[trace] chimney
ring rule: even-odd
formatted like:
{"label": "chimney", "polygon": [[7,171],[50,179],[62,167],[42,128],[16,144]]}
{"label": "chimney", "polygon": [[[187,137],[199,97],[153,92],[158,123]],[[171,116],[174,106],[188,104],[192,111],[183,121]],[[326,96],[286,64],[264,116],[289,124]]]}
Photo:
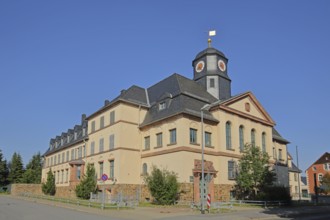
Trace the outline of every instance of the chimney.
{"label": "chimney", "polygon": [[86,119],[86,114],[82,114],[81,119],[82,125],[83,123]]}
{"label": "chimney", "polygon": [[104,102],[104,106],[106,106],[111,103],[110,102],[109,100],[105,100]]}

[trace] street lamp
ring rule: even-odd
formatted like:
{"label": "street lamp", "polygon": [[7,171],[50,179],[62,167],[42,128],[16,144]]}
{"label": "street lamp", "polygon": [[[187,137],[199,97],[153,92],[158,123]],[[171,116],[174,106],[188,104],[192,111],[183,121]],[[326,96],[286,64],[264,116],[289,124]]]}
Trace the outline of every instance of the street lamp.
{"label": "street lamp", "polygon": [[201,213],[204,214],[205,214],[205,206],[204,202],[205,196],[205,186],[204,169],[204,154],[205,142],[204,125],[204,115],[203,111],[206,110],[208,110],[210,106],[208,103],[201,108],[201,128],[202,134],[201,138],[202,144],[202,160],[201,164],[202,168],[201,187]]}

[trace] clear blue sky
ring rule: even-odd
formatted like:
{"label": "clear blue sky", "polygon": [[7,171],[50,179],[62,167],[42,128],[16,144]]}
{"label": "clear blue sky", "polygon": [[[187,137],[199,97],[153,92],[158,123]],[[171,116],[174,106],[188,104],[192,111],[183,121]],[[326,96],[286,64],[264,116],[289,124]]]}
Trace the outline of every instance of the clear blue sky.
{"label": "clear blue sky", "polygon": [[300,168],[304,170],[324,153],[330,151],[330,119],[329,115],[330,75],[330,1],[325,0],[307,1],[298,0],[256,1],[223,1],[219,0],[207,1],[124,1],[40,1],[0,1],[0,147],[6,159],[10,160],[14,151],[20,152],[26,164],[34,153],[46,151],[50,139],[79,123],[83,113],[89,115],[101,107],[106,99],[113,99],[124,89],[134,84],[143,87],[148,87],[175,72],[192,79],[192,68],[191,63],[197,53],[207,47],[207,30],[217,29],[217,35],[213,40],[213,46],[224,52],[229,59],[228,69],[232,82],[232,93],[236,94],[251,90],[276,122],[278,131],[291,142],[287,147],[295,158],[295,146],[299,147]]}

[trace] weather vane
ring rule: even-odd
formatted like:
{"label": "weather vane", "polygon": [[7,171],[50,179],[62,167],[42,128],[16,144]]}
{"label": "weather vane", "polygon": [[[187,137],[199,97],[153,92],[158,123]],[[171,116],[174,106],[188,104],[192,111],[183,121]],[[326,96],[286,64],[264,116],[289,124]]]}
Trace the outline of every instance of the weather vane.
{"label": "weather vane", "polygon": [[208,47],[211,47],[211,40],[212,42],[211,37],[212,37],[216,35],[216,30],[210,30],[208,33],[209,36],[208,41]]}

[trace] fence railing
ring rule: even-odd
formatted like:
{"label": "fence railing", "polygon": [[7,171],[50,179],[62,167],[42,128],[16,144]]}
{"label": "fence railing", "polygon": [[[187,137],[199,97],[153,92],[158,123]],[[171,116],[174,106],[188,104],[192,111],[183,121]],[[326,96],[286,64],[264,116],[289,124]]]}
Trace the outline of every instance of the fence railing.
{"label": "fence railing", "polygon": [[75,199],[61,198],[53,196],[41,195],[37,195],[29,193],[21,193],[19,196],[30,198],[46,200],[50,201],[63,203],[81,206],[91,207],[103,209],[116,209],[129,208],[133,208],[137,206],[139,202],[135,201],[115,201],[111,203],[105,203],[96,201],[88,200]]}

